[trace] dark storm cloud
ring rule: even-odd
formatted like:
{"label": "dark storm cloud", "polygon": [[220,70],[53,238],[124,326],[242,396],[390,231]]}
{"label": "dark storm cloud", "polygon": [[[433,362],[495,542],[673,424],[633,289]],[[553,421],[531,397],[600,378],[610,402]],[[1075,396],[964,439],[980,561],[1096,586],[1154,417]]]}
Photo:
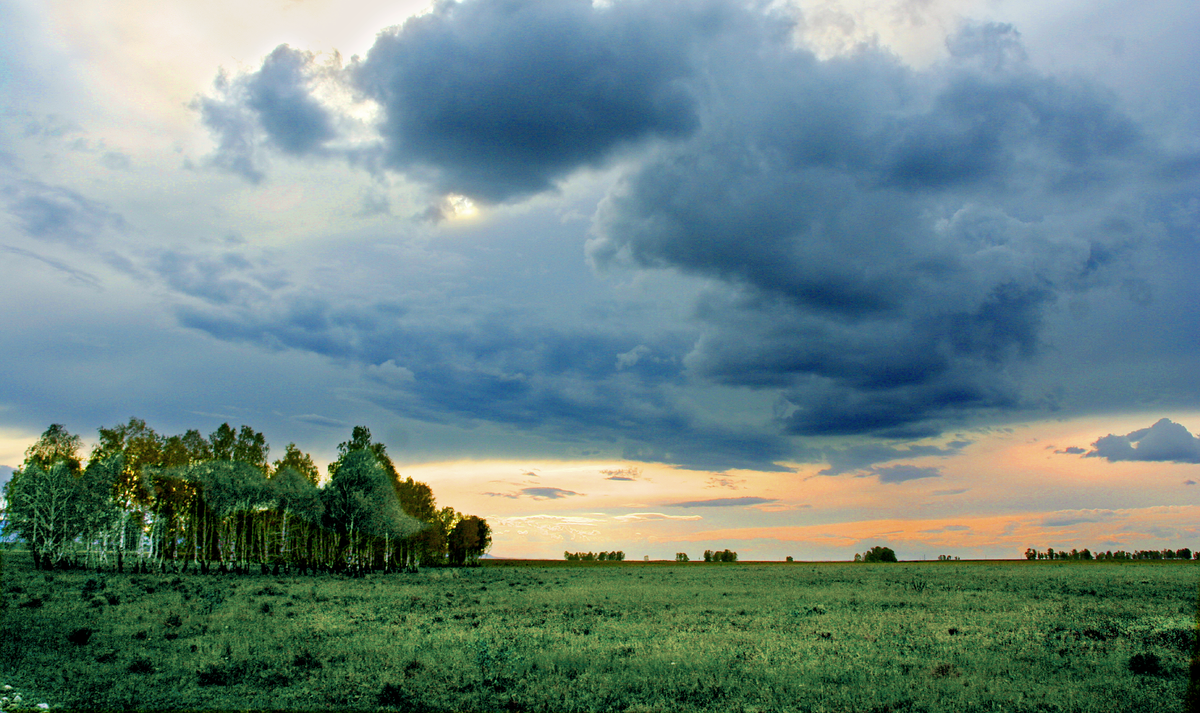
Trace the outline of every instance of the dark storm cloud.
{"label": "dark storm cloud", "polygon": [[740,497],[736,498],[723,498],[673,503],[666,504],[666,506],[671,507],[691,508],[692,507],[733,507],[746,506],[777,502],[777,499],[764,498],[758,497]]}
{"label": "dark storm cloud", "polygon": [[439,188],[491,202],[544,191],[576,168],[602,163],[615,149],[651,136],[680,137],[693,129],[697,121],[693,99],[679,80],[691,71],[685,61],[687,45],[699,21],[719,12],[715,6],[694,8],[682,2],[622,2],[601,8],[586,0],[469,0],[461,3],[437,2],[432,10],[380,35],[364,61],[352,68],[355,86],[380,103],[385,113],[381,126],[388,167],[405,171],[428,171]]}
{"label": "dark storm cloud", "polygon": [[[661,338],[559,327],[526,315],[478,315],[453,325],[435,315],[403,316],[317,293],[272,298],[253,270],[195,262],[178,267],[165,255],[158,268],[175,289],[206,301],[177,308],[182,323],[224,339],[309,351],[362,366],[377,388],[366,398],[398,414],[437,423],[486,422],[620,448],[625,456],[714,470],[769,467],[796,454],[788,437],[866,435],[905,440],[931,437],[980,415],[1060,408],[1052,386],[1031,394],[1025,369],[1047,354],[1048,324],[1064,329],[1074,297],[1096,296],[1101,308],[1154,308],[1182,361],[1194,352],[1194,302],[1179,297],[1196,286],[1185,266],[1194,262],[1195,155],[1174,156],[1122,111],[1115,96],[1083,80],[1049,77],[1028,66],[1017,30],[1001,23],[968,26],[948,41],[948,60],[918,71],[884,51],[868,48],[824,61],[794,42],[795,20],[748,4],[713,2],[472,0],[436,3],[430,12],[380,34],[369,53],[343,70],[319,70],[312,55],[280,45],[254,73],[218,78],[216,94],[194,103],[219,145],[212,162],[257,182],[270,152],[307,157],[346,155],[331,147],[347,118],[316,99],[318,81],[340,82],[380,108],[380,122],[359,150],[365,166],[396,171],[432,187],[498,203],[549,190],[574,171],[623,159],[623,174],[594,214],[586,255],[596,270],[670,271],[703,279],[708,287],[692,311],[700,336]],[[726,427],[703,422],[671,400],[666,387],[714,384],[776,395],[775,421],[768,427]],[[869,470],[885,482],[901,482],[919,471],[874,465],[913,456],[950,456],[963,446],[829,450],[827,474]]]}
{"label": "dark storm cloud", "polygon": [[973,415],[1033,406],[1011,374],[1041,351],[1046,310],[1063,296],[1120,275],[1122,261],[1096,258],[1129,250],[1152,228],[1153,218],[1107,204],[1159,160],[1135,125],[1116,108],[1114,97],[1079,81],[1065,82],[1037,74],[1022,62],[1017,33],[1003,24],[970,27],[952,41],[948,64],[918,73],[873,50],[825,61],[783,43],[763,25],[745,25],[737,53],[710,46],[721,83],[721,114],[689,140],[675,143],[627,175],[599,208],[587,252],[597,269],[672,269],[719,280],[697,307],[697,315],[711,326],[685,360],[692,375],[722,384],[774,390],[781,396],[777,412],[784,433],[807,436],[866,434],[907,439],[931,436]]}
{"label": "dark storm cloud", "polygon": [[1147,428],[1137,430],[1125,435],[1109,435],[1101,438],[1092,444],[1092,449],[1083,456],[1104,458],[1110,462],[1125,461],[1141,461],[1191,463],[1200,463],[1200,439],[1193,435],[1183,426],[1164,418]]}

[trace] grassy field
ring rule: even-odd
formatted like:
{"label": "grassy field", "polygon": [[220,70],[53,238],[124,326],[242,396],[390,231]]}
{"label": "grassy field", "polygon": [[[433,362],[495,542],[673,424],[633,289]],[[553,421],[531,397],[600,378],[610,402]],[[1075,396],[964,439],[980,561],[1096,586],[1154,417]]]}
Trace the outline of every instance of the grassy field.
{"label": "grassy field", "polygon": [[483,567],[349,578],[335,576],[133,575],[32,571],[27,558],[5,554],[0,632],[0,680],[25,692],[26,702],[46,701],[56,708],[115,709],[393,709],[426,711],[1180,711],[1194,645],[1200,565],[1180,562],[959,562],[876,564],[822,563],[565,563],[488,561]]}

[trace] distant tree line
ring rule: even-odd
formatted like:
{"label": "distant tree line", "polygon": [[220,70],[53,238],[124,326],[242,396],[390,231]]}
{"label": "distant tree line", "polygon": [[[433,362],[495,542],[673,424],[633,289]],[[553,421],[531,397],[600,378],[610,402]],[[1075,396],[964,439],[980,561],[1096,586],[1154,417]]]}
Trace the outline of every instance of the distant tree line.
{"label": "distant tree line", "polygon": [[737,562],[737,553],[728,549],[721,551],[705,550],[703,556],[705,562]]}
{"label": "distant tree line", "polygon": [[564,554],[566,560],[571,561],[623,561],[625,557],[624,551],[602,552],[598,553],[588,552],[587,553],[579,552],[574,553],[567,551]]}
{"label": "distant tree line", "polygon": [[1194,558],[1200,560],[1200,551],[1193,553],[1188,547],[1176,550],[1165,549],[1161,550],[1137,550],[1133,552],[1127,552],[1123,550],[1098,552],[1093,553],[1088,549],[1079,550],[1073,549],[1069,551],[1050,548],[1044,551],[1039,551],[1029,547],[1024,554],[1027,560],[1167,560],[1176,559],[1189,560]]}
{"label": "distant tree line", "polygon": [[155,567],[244,572],[252,567],[321,570],[415,569],[418,565],[473,564],[491,545],[490,529],[483,519],[436,506],[432,491],[427,484],[400,477],[382,443],[373,442],[366,426],[354,427],[351,439],[338,445],[339,458],[329,465],[329,479],[323,484],[311,457],[289,442],[282,457],[271,464],[264,435],[245,425],[236,431],[227,422],[207,437],[194,430],[164,438],[139,419],[132,417],[128,423],[99,429],[99,439],[84,467],[80,455],[82,440],[55,423],[27,451],[24,463],[5,487],[4,534],[17,534],[29,546],[36,568],[113,565],[118,571]]}

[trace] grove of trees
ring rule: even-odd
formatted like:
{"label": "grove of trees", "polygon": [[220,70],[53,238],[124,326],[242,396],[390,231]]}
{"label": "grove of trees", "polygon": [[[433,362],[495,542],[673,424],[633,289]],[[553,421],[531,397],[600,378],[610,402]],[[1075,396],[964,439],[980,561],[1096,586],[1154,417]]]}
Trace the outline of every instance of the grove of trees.
{"label": "grove of trees", "polygon": [[727,549],[721,551],[705,550],[703,556],[705,562],[737,562],[737,553]]}
{"label": "grove of trees", "polygon": [[894,551],[890,548],[882,546],[875,546],[865,552],[860,554],[855,554],[854,562],[896,562],[898,561]]}
{"label": "grove of trees", "polygon": [[139,419],[99,431],[99,439],[84,467],[80,452],[83,441],[59,424],[51,425],[27,451],[25,461],[5,487],[4,534],[15,533],[28,544],[36,569],[75,566],[146,569],[153,567],[246,572],[250,567],[322,570],[414,569],[420,565],[473,564],[492,545],[487,521],[445,507],[438,509],[430,486],[407,478],[401,479],[382,443],[373,442],[367,427],[354,427],[351,439],[338,445],[339,458],[329,465],[329,478],[323,485],[313,459],[291,443],[273,464],[268,460],[269,448],[263,435],[245,424],[235,431],[227,422],[207,437],[194,430],[164,438]]}
{"label": "grove of trees", "polygon": [[602,552],[598,553],[588,552],[587,553],[579,552],[574,553],[567,551],[564,554],[566,560],[571,561],[623,561],[625,557],[624,551]]}

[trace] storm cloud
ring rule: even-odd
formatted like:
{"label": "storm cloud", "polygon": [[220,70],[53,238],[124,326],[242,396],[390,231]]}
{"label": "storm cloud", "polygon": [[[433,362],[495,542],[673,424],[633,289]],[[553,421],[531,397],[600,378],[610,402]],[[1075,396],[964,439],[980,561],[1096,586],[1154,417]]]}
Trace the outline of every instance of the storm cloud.
{"label": "storm cloud", "polygon": [[[216,336],[313,351],[377,370],[390,361],[405,374],[371,399],[394,413],[438,423],[470,419],[568,436],[585,423],[592,437],[623,445],[625,457],[711,467],[769,467],[798,453],[793,438],[864,436],[906,441],[933,437],[976,420],[1061,408],[1058,385],[1024,378],[1061,345],[1050,326],[1071,327],[1063,311],[1091,300],[1111,310],[1184,302],[1185,276],[1145,269],[1154,260],[1180,265],[1197,252],[1181,207],[1197,184],[1199,163],[1127,114],[1115,94],[1083,79],[1055,77],[1031,67],[1018,28],[1002,23],[967,24],[947,39],[944,58],[921,70],[874,46],[824,59],[796,39],[803,17],[751,3],[470,0],[436,3],[430,11],[380,33],[365,56],[321,67],[313,54],[281,44],[253,72],[218,77],[213,94],[194,103],[218,144],[212,163],[260,182],[271,154],[295,158],[346,157],[373,171],[397,173],[439,195],[454,194],[487,203],[512,203],[550,191],[584,168],[617,167],[616,177],[591,217],[585,257],[599,276],[674,274],[703,284],[685,326],[664,343],[646,335],[478,319],[464,328],[377,318],[370,307],[347,310],[312,296],[290,301],[283,319],[263,320],[261,310],[178,308],[181,322]],[[754,426],[708,424],[665,393],[668,387],[718,387],[769,394],[775,409]],[[202,264],[183,272],[164,258],[159,270],[174,286],[215,302],[257,288],[252,280],[207,280]],[[886,446],[876,455],[830,450],[828,475],[905,457],[954,454],[962,446]],[[376,110],[376,120],[352,151],[343,147],[350,111],[318,90],[333,83]]]}
{"label": "storm cloud", "polygon": [[385,114],[380,124],[386,165],[397,170],[429,174],[439,188],[486,201],[500,201],[544,191],[577,168],[602,164],[615,150],[653,136],[676,137],[688,134],[697,124],[695,101],[681,81],[694,70],[686,63],[688,46],[702,18],[719,12],[716,3],[701,3],[697,10],[682,2],[623,2],[601,7],[587,0],[548,3],[528,0],[470,0],[461,3],[439,2],[429,11],[381,34],[364,60],[352,68],[354,86],[380,104]]}

